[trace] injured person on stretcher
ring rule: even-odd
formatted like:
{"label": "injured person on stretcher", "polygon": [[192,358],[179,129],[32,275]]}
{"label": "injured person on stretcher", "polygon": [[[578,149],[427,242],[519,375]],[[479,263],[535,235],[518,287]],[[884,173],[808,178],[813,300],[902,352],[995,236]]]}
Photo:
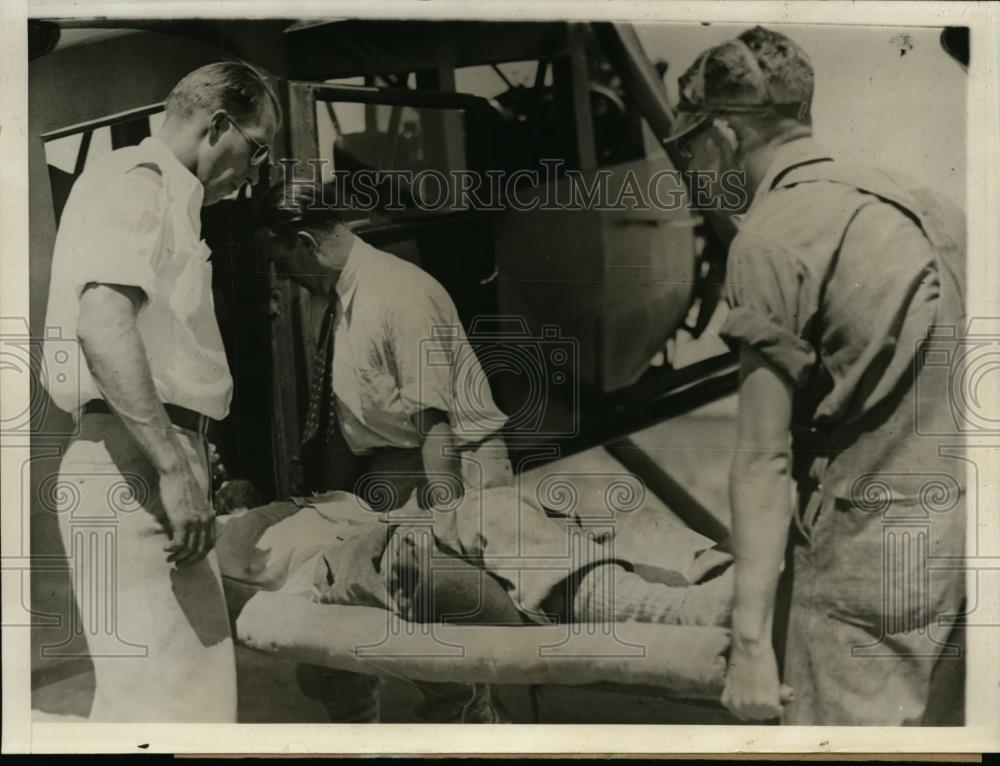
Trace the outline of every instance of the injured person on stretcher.
{"label": "injured person on stretcher", "polygon": [[731,555],[657,508],[641,507],[627,513],[610,511],[598,497],[567,516],[544,507],[529,495],[510,486],[485,489],[424,509],[416,491],[406,504],[389,513],[376,513],[355,494],[338,491],[256,507],[218,518],[216,549],[224,578],[255,590],[274,591],[319,603],[381,607],[408,621],[501,624],[631,621],[669,625],[717,626],[728,624],[733,592]]}

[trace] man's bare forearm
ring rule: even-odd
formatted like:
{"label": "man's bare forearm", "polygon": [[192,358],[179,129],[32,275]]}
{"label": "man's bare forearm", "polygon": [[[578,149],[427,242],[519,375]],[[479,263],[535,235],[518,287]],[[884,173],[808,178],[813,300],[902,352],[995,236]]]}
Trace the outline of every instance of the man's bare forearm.
{"label": "man's bare forearm", "polygon": [[81,296],[78,336],[91,373],[104,398],[121,419],[140,447],[161,475],[186,470],[187,462],[156,390],[143,342],[135,323],[135,313],[142,298],[138,289],[104,285],[92,285]]}
{"label": "man's bare forearm", "polygon": [[733,620],[734,641],[749,643],[770,643],[776,590],[786,546],[791,510],[789,491],[789,458],[787,452],[742,447],[735,455],[730,477],[730,488],[736,580]]}
{"label": "man's bare forearm", "polygon": [[461,473],[461,459],[455,449],[454,439],[446,413],[435,410],[426,410],[416,416],[418,428],[424,435],[422,450],[422,460],[425,473],[432,482],[446,482],[450,493],[457,497],[463,493]]}
{"label": "man's bare forearm", "polygon": [[430,430],[424,442],[422,454],[425,471],[432,481],[444,481],[449,484],[450,491],[457,496],[461,495],[463,487],[461,476],[461,458],[454,451],[454,441],[449,424],[438,424]]}

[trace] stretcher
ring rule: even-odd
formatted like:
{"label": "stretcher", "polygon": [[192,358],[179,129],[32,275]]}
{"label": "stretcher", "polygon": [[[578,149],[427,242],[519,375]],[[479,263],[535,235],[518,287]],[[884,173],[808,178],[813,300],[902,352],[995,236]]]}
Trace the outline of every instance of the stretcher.
{"label": "stretcher", "polygon": [[[272,657],[347,671],[428,682],[593,686],[677,700],[717,702],[722,690],[729,644],[729,632],[723,628],[621,623],[599,626],[536,624],[494,626],[440,623],[426,624],[410,623],[381,608],[316,603],[305,591],[264,589],[225,574],[241,569],[223,561],[224,582],[235,639],[243,647]],[[291,556],[276,552],[289,544],[277,538],[255,544],[256,531],[243,540],[232,536],[219,540],[219,556],[244,560],[267,549],[267,562],[284,562]],[[681,535],[673,525],[669,533],[659,526],[644,524],[624,540],[674,539],[687,553],[677,556],[677,569],[690,551],[709,541],[694,534]],[[303,514],[301,527],[288,526],[298,539],[318,537],[322,532]],[[669,516],[667,509],[652,507],[647,516],[654,521]],[[253,570],[258,582],[262,579],[259,566]],[[585,485],[578,474],[576,485]]]}
{"label": "stretcher", "polygon": [[615,623],[612,632],[579,630],[575,625],[483,626],[445,624],[423,625],[402,622],[386,611],[369,607],[318,604],[286,592],[255,591],[237,582],[224,581],[237,643],[245,648],[278,658],[354,672],[429,682],[584,685],[613,684],[648,687],[652,694],[676,699],[717,701],[722,691],[729,640],[728,630],[715,627],[662,626],[637,623]]}

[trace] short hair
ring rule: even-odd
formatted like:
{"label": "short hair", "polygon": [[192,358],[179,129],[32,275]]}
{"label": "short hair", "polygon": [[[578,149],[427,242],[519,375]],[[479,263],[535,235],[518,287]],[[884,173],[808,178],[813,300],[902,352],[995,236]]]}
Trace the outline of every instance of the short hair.
{"label": "short hair", "polygon": [[263,73],[246,63],[234,61],[222,61],[203,66],[189,73],[176,84],[167,97],[165,107],[168,114],[187,117],[197,109],[217,110],[222,108],[236,118],[259,120],[261,116],[263,104],[269,103],[280,126],[282,113],[278,99]]}

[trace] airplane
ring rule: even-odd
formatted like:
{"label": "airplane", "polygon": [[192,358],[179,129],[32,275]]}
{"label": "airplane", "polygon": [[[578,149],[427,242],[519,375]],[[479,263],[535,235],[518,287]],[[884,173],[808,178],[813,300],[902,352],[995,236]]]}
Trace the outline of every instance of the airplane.
{"label": "airplane", "polygon": [[[530,210],[532,200],[562,199],[603,182],[614,201],[631,177],[644,186],[659,173],[668,191],[684,192],[684,159],[662,144],[675,120],[663,83],[665,64],[649,60],[631,26],[613,23],[317,20],[240,20],[33,19],[29,21],[30,325],[32,336],[42,337],[53,246],[62,209],[74,181],[100,152],[139,143],[160,124],[166,93],[187,72],[212,61],[239,58],[269,73],[286,115],[272,157],[295,160],[307,172],[310,160],[324,160],[324,168],[446,173],[495,170],[523,181],[503,190],[493,209],[420,205],[421,188],[407,188],[402,209],[374,214],[354,230],[370,244],[418,264],[441,282],[453,299],[500,407],[512,417],[505,431],[515,469],[534,468],[603,445],[690,528],[717,542],[729,534],[724,524],[654,460],[626,440],[628,435],[732,394],[737,386],[736,360],[728,351],[679,367],[669,358],[668,343],[680,331],[695,339],[704,332],[720,300],[726,247],[736,228],[728,217],[711,211],[692,213],[683,202],[667,210],[635,205]],[[250,477],[265,499],[300,495],[311,478],[298,450],[312,356],[302,330],[309,297],[265,263],[250,237],[254,199],[285,170],[275,162],[257,187],[203,211],[203,236],[212,249],[214,299],[235,382],[231,415],[212,432],[231,475]],[[47,400],[39,380],[52,373],[35,360],[32,454],[32,521],[40,550],[59,537],[42,496],[74,424]],[[34,609],[41,615],[65,589],[65,575],[43,572],[34,578]],[[43,663],[36,685],[71,673],[65,663]],[[79,649],[82,636],[70,636],[56,655]]]}
{"label": "airplane", "polygon": [[[518,202],[563,198],[602,179],[614,201],[628,175],[645,183],[658,172],[682,168],[683,160],[660,145],[674,121],[660,70],[647,58],[632,27],[613,23],[308,20],[32,20],[30,73],[32,328],[43,323],[48,265],[62,204],[99,143],[114,148],[140,142],[157,122],[166,92],[186,71],[218,58],[240,58],[271,73],[287,113],[274,155],[307,162],[318,157],[337,170],[362,167],[386,170],[536,172],[536,180],[517,187]],[[697,338],[718,305],[725,251],[735,225],[723,214],[675,209],[515,209],[503,198],[498,210],[411,207],[374,217],[356,230],[368,243],[416,262],[440,281],[452,296],[502,409],[511,416],[505,434],[515,461],[570,455],[691,410],[735,391],[735,360],[726,352],[679,369],[662,362],[665,345],[681,328]],[[232,413],[219,434],[231,473],[255,477],[267,497],[300,493],[306,479],[297,446],[310,358],[299,331],[304,301],[300,289],[274,276],[255,253],[248,234],[252,201],[240,198],[204,210],[203,234],[212,249],[217,309],[237,386]],[[687,523],[718,536],[724,531],[678,484],[663,474],[654,484]],[[69,153],[61,168],[45,157]],[[676,176],[665,175],[672,192],[682,188]],[[260,354],[261,338],[269,338],[269,359]],[[67,430],[38,424],[39,434]]]}

